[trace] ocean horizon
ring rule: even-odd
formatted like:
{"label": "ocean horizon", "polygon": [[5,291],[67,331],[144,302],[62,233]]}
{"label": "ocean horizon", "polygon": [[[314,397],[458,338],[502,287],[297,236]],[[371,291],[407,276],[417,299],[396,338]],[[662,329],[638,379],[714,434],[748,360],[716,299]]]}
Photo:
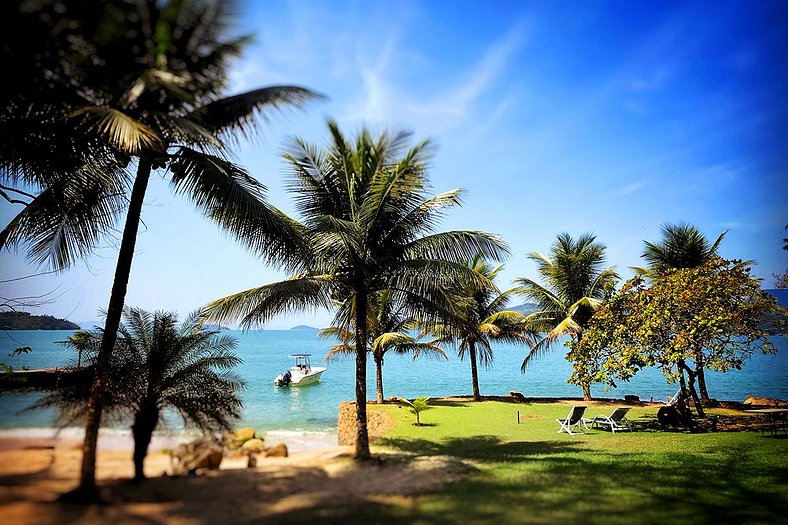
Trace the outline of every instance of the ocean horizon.
{"label": "ocean horizon", "polygon": [[[332,343],[307,330],[283,330],[243,331],[228,330],[221,333],[238,338],[237,354],[244,360],[235,370],[247,384],[241,395],[245,406],[238,426],[249,426],[267,434],[309,438],[336,433],[338,406],[342,402],[354,399],[354,358],[340,358],[325,364],[324,358]],[[571,373],[571,365],[563,358],[567,350],[560,344],[531,364],[524,374],[519,370],[526,351],[525,347],[494,345],[494,357],[491,367],[478,370],[481,395],[502,396],[514,390],[530,397],[581,397],[581,389],[566,382]],[[414,360],[407,356],[387,356],[384,365],[384,393],[387,398],[393,396],[412,398],[419,396],[435,397],[471,395],[470,363],[460,360],[451,348],[447,348],[448,360],[422,359]],[[788,338],[776,337],[771,339],[778,351],[770,355],[757,354],[745,363],[742,370],[723,373],[707,372],[707,382],[711,398],[740,402],[748,395],[788,399]],[[74,333],[70,331],[13,331],[0,334],[0,351],[4,361],[16,369],[70,366],[77,360],[73,352],[56,343]],[[42,394],[32,391],[0,393],[0,436],[24,429],[53,429],[56,425],[54,410],[25,410]],[[658,368],[642,370],[630,381],[609,390],[600,385],[592,385],[592,394],[598,398],[622,398],[626,395],[636,395],[645,401],[661,401],[676,392],[677,385],[668,383]],[[328,366],[319,383],[307,386],[282,388],[274,386],[273,379],[292,365],[293,360],[287,356],[294,353],[312,353],[312,365]],[[368,399],[376,399],[374,364],[370,358],[367,371]],[[182,426],[174,415],[167,415],[164,431],[175,435],[184,434]],[[30,346],[33,352],[16,356],[8,355],[19,346]],[[129,425],[116,421],[106,427],[121,431]]]}

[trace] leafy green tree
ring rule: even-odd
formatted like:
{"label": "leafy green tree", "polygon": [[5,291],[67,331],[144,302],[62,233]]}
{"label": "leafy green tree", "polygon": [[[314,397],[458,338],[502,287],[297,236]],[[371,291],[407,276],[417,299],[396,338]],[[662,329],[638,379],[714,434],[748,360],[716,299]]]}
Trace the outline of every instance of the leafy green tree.
{"label": "leafy green tree", "polygon": [[[240,415],[242,403],[238,394],[244,383],[230,370],[242,361],[232,352],[238,344],[235,338],[201,330],[202,312],[193,314],[179,326],[175,314],[167,312],[150,313],[142,310],[126,308],[124,312],[125,323],[119,327],[119,334],[104,384],[106,416],[121,419],[131,417],[134,443],[133,459],[136,480],[144,479],[144,462],[153,433],[161,421],[165,410],[172,410],[181,416],[185,425],[206,431],[227,430]],[[61,421],[67,423],[86,416],[90,381],[85,379],[95,373],[96,361],[94,357],[89,367],[66,373],[56,388],[41,399],[35,406],[54,406],[61,410]]]}
{"label": "leafy green tree", "polygon": [[[685,223],[676,225],[666,224],[662,226],[662,240],[656,244],[644,240],[645,247],[642,257],[649,262],[649,269],[635,268],[636,272],[652,278],[662,272],[669,269],[694,268],[715,257],[722,241],[727,233],[727,230],[720,234],[714,243],[710,243],[702,233],[695,227]],[[702,359],[698,359],[700,365],[696,369],[699,390],[702,398],[708,400],[709,398]]]}
{"label": "leafy green tree", "polygon": [[[515,279],[515,283],[519,285],[515,292],[538,304],[538,310],[529,316],[527,322],[532,329],[545,335],[532,345],[522,364],[523,372],[533,359],[543,352],[548,350],[557,339],[569,336],[568,345],[575,344],[580,341],[594,313],[611,293],[619,278],[612,266],[605,268],[605,245],[596,242],[596,236],[586,233],[575,240],[567,233],[560,233],[552,246],[549,256],[536,252],[530,253],[529,258],[537,262],[542,284],[528,278]],[[591,399],[590,383],[581,383],[585,400]]]}
{"label": "leafy green tree", "polygon": [[[391,352],[400,355],[411,354],[414,360],[421,356],[448,359],[445,353],[434,341],[421,341],[410,334],[419,325],[416,320],[402,315],[403,305],[394,305],[390,289],[373,294],[368,307],[368,343],[376,368],[376,391],[378,403],[384,403],[383,374],[384,359],[387,352]],[[320,330],[321,337],[335,337],[341,341],[332,347],[325,358],[329,360],[343,354],[356,355],[355,329],[347,330],[339,325]],[[353,327],[353,316],[349,315],[349,325]]]}
{"label": "leafy green tree", "polygon": [[483,366],[489,366],[493,359],[492,341],[511,344],[529,344],[533,342],[535,334],[527,328],[525,316],[515,311],[505,309],[514,290],[502,292],[492,283],[504,266],[493,267],[478,253],[472,260],[466,262],[468,269],[478,277],[455,290],[448,291],[453,309],[433,331],[442,341],[458,343],[458,354],[461,359],[468,357],[471,367],[473,399],[477,401],[481,400],[478,376],[478,362]]}
{"label": "leafy green tree", "polygon": [[[124,210],[126,214],[88,412],[79,488],[70,495],[74,499],[96,499],[95,474],[96,445],[102,408],[100,393],[104,374],[110,362],[125,299],[142,209],[151,173],[155,170],[167,170],[174,193],[188,196],[203,213],[258,254],[285,265],[299,249],[292,223],[264,200],[265,188],[242,168],[227,159],[232,140],[240,134],[249,135],[261,116],[286,105],[300,106],[317,95],[310,90],[294,86],[273,86],[221,98],[226,86],[228,66],[250,40],[248,36],[232,34],[236,2],[216,1],[145,0],[138,2],[89,2],[89,9],[105,14],[94,20],[87,33],[65,39],[73,44],[63,50],[47,46],[49,52],[69,54],[77,48],[76,59],[62,66],[72,72],[65,78],[80,100],[55,101],[56,106],[43,120],[66,119],[66,125],[84,132],[97,147],[64,164],[72,170],[43,185],[43,190],[0,232],[0,247],[29,241],[32,259],[60,269],[91,250]],[[27,144],[7,157],[14,177],[28,177]],[[115,154],[110,173],[84,161],[94,156],[104,163],[107,149]],[[58,17],[46,19],[57,34]],[[122,168],[132,160],[136,163],[135,173]],[[53,194],[54,189],[68,196],[67,202]],[[62,138],[69,148],[74,134]],[[89,141],[75,139],[80,147]],[[18,117],[18,108],[10,112]]]}
{"label": "leafy green tree", "polygon": [[569,357],[574,366],[573,383],[600,382],[616,387],[616,381],[627,381],[638,371],[647,366],[659,366],[670,382],[679,381],[683,392],[693,399],[702,417],[704,410],[694,385],[698,367],[703,366],[719,372],[740,368],[755,351],[772,352],[773,348],[767,337],[784,326],[785,316],[771,295],[761,290],[759,281],[750,275],[750,268],[738,261],[728,261],[714,256],[696,268],[667,269],[649,284],[642,276],[634,277],[596,313],[582,339],[572,347]]}
{"label": "leafy green tree", "polygon": [[213,321],[239,320],[246,327],[262,324],[278,314],[318,307],[329,308],[337,304],[345,304],[331,324],[355,332],[356,412],[357,433],[354,457],[361,459],[370,457],[366,411],[366,371],[369,336],[370,302],[380,291],[391,290],[393,303],[405,305],[402,315],[406,317],[420,313],[419,303],[442,304],[443,291],[475,277],[461,262],[480,252],[495,260],[507,252],[503,241],[491,234],[469,231],[434,232],[438,220],[446,209],[460,204],[460,189],[429,197],[426,171],[431,152],[428,141],[409,147],[409,133],[372,135],[363,129],[352,142],[345,138],[335,121],[328,121],[332,145],[326,150],[294,138],[285,156],[290,165],[296,207],[302,219],[295,227],[305,248],[291,261],[297,272],[286,280],[247,290],[215,301],[208,305]]}

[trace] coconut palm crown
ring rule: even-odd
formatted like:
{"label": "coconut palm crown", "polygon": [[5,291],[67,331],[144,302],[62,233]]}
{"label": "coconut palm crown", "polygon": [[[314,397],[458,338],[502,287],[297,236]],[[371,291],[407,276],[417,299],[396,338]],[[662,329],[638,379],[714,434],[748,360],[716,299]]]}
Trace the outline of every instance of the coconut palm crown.
{"label": "coconut palm crown", "polygon": [[355,457],[370,457],[366,425],[366,366],[369,335],[369,303],[376,293],[390,289],[394,303],[405,305],[402,315],[409,317],[418,313],[418,303],[442,304],[443,291],[475,277],[461,262],[479,252],[492,259],[499,259],[507,252],[505,244],[498,237],[484,232],[464,231],[435,232],[437,221],[446,209],[460,204],[461,190],[453,190],[430,197],[426,172],[431,153],[429,141],[409,146],[410,133],[382,133],[375,137],[367,130],[361,130],[353,141],[347,139],[334,121],[328,120],[331,145],[326,150],[294,138],[285,154],[292,177],[290,185],[301,220],[298,224],[304,250],[293,262],[299,270],[288,279],[248,290],[217,300],[208,305],[212,319],[219,322],[239,319],[244,327],[262,324],[276,315],[347,303],[347,307],[339,310],[332,324],[355,332],[356,356],[356,415],[357,429]]}
{"label": "coconut palm crown", "polygon": [[531,328],[544,334],[531,348],[524,359],[521,367],[523,371],[534,358],[548,349],[559,338],[566,336],[579,340],[593,314],[599,307],[619,278],[613,267],[605,267],[605,245],[596,242],[596,237],[591,234],[584,234],[574,240],[568,233],[560,233],[553,244],[549,256],[534,251],[528,256],[538,264],[537,271],[543,283],[527,278],[521,278],[514,280],[518,287],[516,292],[537,305],[537,311],[528,316],[528,323]]}
{"label": "coconut palm crown", "polygon": [[650,272],[659,273],[669,268],[677,269],[684,268],[694,268],[699,266],[716,254],[719,247],[726,234],[727,230],[720,234],[711,245],[704,235],[694,226],[684,223],[675,225],[666,224],[661,227],[662,239],[655,243],[644,241],[645,247],[641,256],[649,263],[649,268],[645,270],[638,268],[639,273],[649,274]]}
{"label": "coconut palm crown", "polygon": [[526,317],[519,312],[505,309],[514,289],[502,292],[492,283],[504,266],[493,267],[481,254],[476,254],[473,259],[465,262],[466,267],[477,276],[477,280],[467,282],[465,286],[450,292],[452,310],[433,331],[442,341],[458,343],[457,348],[460,359],[468,357],[471,367],[473,396],[476,401],[481,399],[479,384],[477,362],[486,367],[490,365],[493,359],[492,341],[511,344],[527,344],[533,342],[535,334],[526,324]]}

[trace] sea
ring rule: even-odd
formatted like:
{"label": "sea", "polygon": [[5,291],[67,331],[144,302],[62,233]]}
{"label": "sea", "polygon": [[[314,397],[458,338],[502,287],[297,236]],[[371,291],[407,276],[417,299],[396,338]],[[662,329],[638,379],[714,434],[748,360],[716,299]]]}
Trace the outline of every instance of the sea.
{"label": "sea", "polygon": [[[312,330],[276,330],[242,331],[225,330],[221,334],[235,337],[238,341],[236,352],[244,362],[234,370],[247,382],[242,394],[244,407],[239,426],[251,426],[272,439],[294,444],[296,449],[335,443],[339,403],[354,399],[354,357],[338,358],[327,363],[323,360],[333,341],[319,338]],[[524,374],[519,369],[527,348],[518,346],[493,345],[494,359],[489,368],[479,368],[479,382],[482,395],[505,395],[513,391],[536,397],[580,397],[581,389],[566,382],[571,373],[571,366],[564,358],[567,350],[559,344],[530,364]],[[448,360],[440,360],[391,355],[384,358],[384,395],[410,398],[467,395],[472,394],[470,364],[459,359],[455,351],[447,347]],[[778,350],[775,355],[754,354],[741,369],[723,373],[707,372],[707,383],[711,398],[742,401],[748,395],[788,399],[788,337],[773,337],[772,342]],[[74,352],[57,343],[72,335],[71,331],[37,331],[0,331],[0,360],[17,369],[71,366],[76,360]],[[0,392],[0,437],[48,433],[55,427],[55,412],[47,409],[26,410],[41,394],[34,392]],[[677,386],[669,383],[658,369],[647,369],[640,372],[630,381],[608,390],[601,385],[594,385],[591,392],[595,397],[622,398],[626,395],[637,395],[642,400],[661,401],[676,392]],[[275,387],[272,380],[295,363],[289,354],[310,353],[313,366],[328,366],[318,383],[301,387]],[[171,413],[166,418],[162,432],[188,433]],[[374,364],[370,358],[368,366],[368,399],[376,398]],[[128,425],[121,422],[106,431],[127,432]],[[13,349],[26,346],[33,350],[28,353],[12,356]],[[76,428],[65,432],[79,433]]]}

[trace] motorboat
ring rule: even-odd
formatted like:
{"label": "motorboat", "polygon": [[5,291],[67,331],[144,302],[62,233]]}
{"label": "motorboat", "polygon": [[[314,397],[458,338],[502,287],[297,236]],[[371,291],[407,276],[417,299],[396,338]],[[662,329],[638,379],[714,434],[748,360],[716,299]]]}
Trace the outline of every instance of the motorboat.
{"label": "motorboat", "polygon": [[279,386],[300,386],[312,384],[318,381],[321,375],[326,369],[325,367],[312,367],[310,361],[311,354],[293,354],[288,356],[295,359],[295,366],[274,378],[274,385]]}

